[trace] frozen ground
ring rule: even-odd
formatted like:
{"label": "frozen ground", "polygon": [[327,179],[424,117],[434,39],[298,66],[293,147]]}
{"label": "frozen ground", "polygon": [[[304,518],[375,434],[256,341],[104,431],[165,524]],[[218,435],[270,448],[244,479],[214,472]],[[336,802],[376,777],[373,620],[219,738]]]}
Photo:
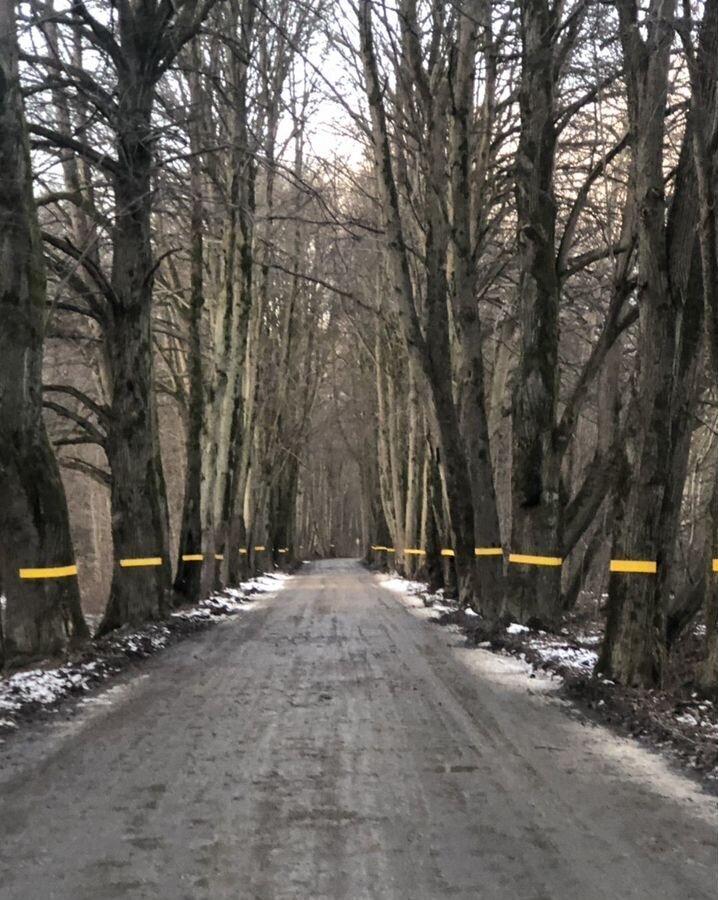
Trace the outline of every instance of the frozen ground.
{"label": "frozen ground", "polygon": [[257,599],[253,611],[167,650],[143,665],[140,676],[117,683],[78,722],[20,734],[0,750],[3,814],[0,818],[0,900],[386,900],[716,900],[718,819],[714,800],[638,745],[569,716],[551,678],[529,679],[522,661],[466,647],[464,636],[430,625],[422,601],[389,591],[356,563],[338,560],[313,565],[293,579],[275,600]]}

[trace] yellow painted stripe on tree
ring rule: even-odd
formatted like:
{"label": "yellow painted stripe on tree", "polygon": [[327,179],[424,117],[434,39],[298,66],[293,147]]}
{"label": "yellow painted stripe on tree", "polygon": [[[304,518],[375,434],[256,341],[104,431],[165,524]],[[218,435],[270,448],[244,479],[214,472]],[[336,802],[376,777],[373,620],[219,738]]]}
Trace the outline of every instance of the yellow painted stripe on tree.
{"label": "yellow painted stripe on tree", "polygon": [[23,580],[37,580],[70,577],[78,575],[78,565],[71,565],[69,566],[38,568],[23,568],[19,569],[19,577]]}
{"label": "yellow painted stripe on tree", "polygon": [[255,552],[264,552],[266,549],[266,547],[264,546],[255,546],[254,548]]}
{"label": "yellow painted stripe on tree", "polygon": [[712,561],[712,570],[714,573],[718,573],[718,558],[714,558]]}
{"label": "yellow painted stripe on tree", "polygon": [[630,560],[612,560],[610,562],[610,572],[615,573],[633,573],[656,574],[657,570],[657,563],[654,561]]}
{"label": "yellow painted stripe on tree", "polygon": [[404,550],[404,554],[410,555],[421,556],[425,555],[426,551],[422,549],[414,548],[408,548]]}
{"label": "yellow painted stripe on tree", "polygon": [[441,549],[441,556],[444,557],[455,557],[455,552],[454,550],[449,548],[444,548],[446,549]]}
{"label": "yellow painted stripe on tree", "polygon": [[289,552],[288,549],[289,548],[280,548],[278,551],[279,554],[286,554]]}
{"label": "yellow painted stripe on tree", "polygon": [[248,553],[248,549],[243,547],[239,549],[240,556],[241,555],[247,555]]}
{"label": "yellow painted stripe on tree", "polygon": [[122,568],[149,567],[161,566],[163,561],[161,557],[151,557],[149,558],[136,558],[122,559],[118,562]]}
{"label": "yellow painted stripe on tree", "polygon": [[475,557],[503,557],[503,549],[499,547],[483,547],[481,548],[475,548]]}
{"label": "yellow painted stripe on tree", "polygon": [[215,554],[215,560],[218,561],[223,561],[224,559],[224,555],[222,554]]}
{"label": "yellow painted stripe on tree", "polygon": [[181,558],[183,562],[202,562],[205,557],[201,554],[183,554]]}
{"label": "yellow painted stripe on tree", "polygon": [[563,559],[559,557],[547,556],[541,556],[511,553],[509,556],[509,562],[515,564],[552,567],[561,567],[563,563]]}
{"label": "yellow painted stripe on tree", "polygon": [[395,553],[395,549],[393,548],[385,547],[387,548],[384,548],[387,553]]}

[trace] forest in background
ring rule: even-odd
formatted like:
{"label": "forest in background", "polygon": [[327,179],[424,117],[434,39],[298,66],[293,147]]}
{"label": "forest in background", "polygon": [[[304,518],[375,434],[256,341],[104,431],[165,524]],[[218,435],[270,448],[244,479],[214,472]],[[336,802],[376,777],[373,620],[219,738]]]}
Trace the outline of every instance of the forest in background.
{"label": "forest in background", "polygon": [[[655,687],[670,678],[672,651],[700,623],[706,636],[694,679],[710,691],[718,687],[718,441],[718,261],[715,194],[718,139],[718,0],[704,2],[421,0],[215,0],[22,3],[0,0],[0,575],[6,600],[0,646],[6,665],[52,654],[88,635],[87,618],[98,617],[101,632],[153,619],[257,569],[311,555],[362,555],[453,591],[484,616],[555,629],[580,602],[596,602],[607,620],[599,671],[620,683]],[[48,578],[43,569],[76,565],[80,574]]]}

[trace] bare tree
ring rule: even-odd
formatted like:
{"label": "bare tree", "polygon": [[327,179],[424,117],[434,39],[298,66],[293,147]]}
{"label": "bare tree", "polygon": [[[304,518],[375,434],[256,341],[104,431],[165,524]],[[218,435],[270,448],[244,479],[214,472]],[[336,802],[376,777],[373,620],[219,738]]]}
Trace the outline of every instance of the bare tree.
{"label": "bare tree", "polygon": [[0,333],[0,414],[3,424],[0,440],[0,529],[3,535],[1,581],[8,600],[4,626],[0,631],[0,660],[14,664],[61,651],[69,637],[86,638],[88,634],[82,613],[64,489],[42,416],[42,366],[45,323],[45,268],[35,205],[32,194],[32,174],[18,67],[18,47],[14,1],[4,0],[0,6],[0,315],[3,324]]}

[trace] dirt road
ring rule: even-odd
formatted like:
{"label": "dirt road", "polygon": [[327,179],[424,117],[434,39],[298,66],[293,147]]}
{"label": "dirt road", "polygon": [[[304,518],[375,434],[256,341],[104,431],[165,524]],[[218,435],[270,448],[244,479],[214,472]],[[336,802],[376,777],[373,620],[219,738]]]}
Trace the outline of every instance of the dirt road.
{"label": "dirt road", "polygon": [[718,895],[718,819],[715,802],[647,752],[568,715],[556,699],[506,660],[461,648],[457,637],[423,621],[354,562],[335,561],[309,567],[274,598],[260,599],[253,610],[167,652],[86,706],[76,719],[19,734],[0,750],[0,899],[5,900],[251,900],[342,900],[474,898],[486,900],[715,900]]}

